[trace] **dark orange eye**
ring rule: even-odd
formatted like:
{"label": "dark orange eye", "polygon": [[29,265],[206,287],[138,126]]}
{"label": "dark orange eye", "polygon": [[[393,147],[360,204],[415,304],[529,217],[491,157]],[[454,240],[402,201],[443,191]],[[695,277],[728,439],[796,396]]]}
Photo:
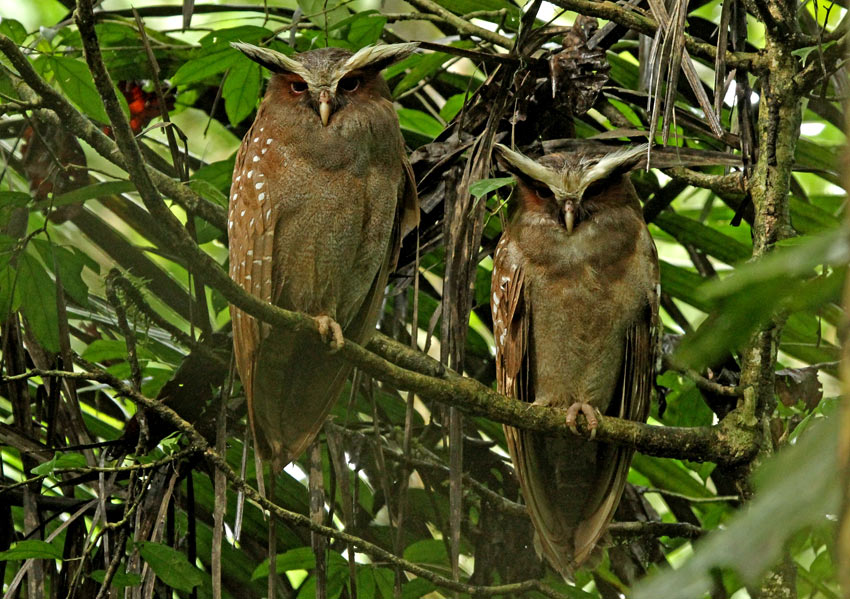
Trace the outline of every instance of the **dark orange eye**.
{"label": "dark orange eye", "polygon": [[539,185],[534,187],[537,195],[542,199],[547,199],[553,197],[553,193],[549,187],[544,185]]}
{"label": "dark orange eye", "polygon": [[594,197],[603,193],[608,186],[609,182],[605,180],[595,182],[588,187],[583,193],[583,197],[589,198]]}
{"label": "dark orange eye", "polygon": [[353,92],[359,88],[360,84],[360,77],[348,77],[343,79],[339,83],[339,88],[346,92]]}
{"label": "dark orange eye", "polygon": [[308,89],[307,83],[303,81],[293,81],[290,85],[292,93],[298,95],[305,93]]}

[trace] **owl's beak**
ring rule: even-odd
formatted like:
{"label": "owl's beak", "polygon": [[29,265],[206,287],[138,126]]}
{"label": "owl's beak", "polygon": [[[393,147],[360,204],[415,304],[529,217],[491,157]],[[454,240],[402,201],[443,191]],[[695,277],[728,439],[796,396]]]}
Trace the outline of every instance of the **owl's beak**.
{"label": "owl's beak", "polygon": [[332,102],[333,98],[328,90],[324,89],[319,92],[319,103],[318,107],[319,113],[323,126],[327,126],[332,110]]}
{"label": "owl's beak", "polygon": [[573,230],[575,221],[575,203],[571,200],[567,200],[564,205],[564,222],[567,233],[571,234]]}

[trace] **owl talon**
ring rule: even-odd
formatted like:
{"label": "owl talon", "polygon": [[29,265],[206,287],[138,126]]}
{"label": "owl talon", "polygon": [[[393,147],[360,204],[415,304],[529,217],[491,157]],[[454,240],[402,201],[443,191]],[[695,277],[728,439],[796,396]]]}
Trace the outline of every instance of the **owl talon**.
{"label": "owl talon", "polygon": [[324,341],[329,345],[330,353],[335,353],[341,349],[345,343],[343,332],[339,324],[329,316],[325,315],[315,317],[319,333]]}
{"label": "owl talon", "polygon": [[598,421],[597,412],[595,408],[586,402],[575,402],[567,408],[566,423],[572,432],[577,435],[580,435],[576,425],[577,414],[581,412],[585,417],[590,434],[589,439],[592,440],[595,438]]}

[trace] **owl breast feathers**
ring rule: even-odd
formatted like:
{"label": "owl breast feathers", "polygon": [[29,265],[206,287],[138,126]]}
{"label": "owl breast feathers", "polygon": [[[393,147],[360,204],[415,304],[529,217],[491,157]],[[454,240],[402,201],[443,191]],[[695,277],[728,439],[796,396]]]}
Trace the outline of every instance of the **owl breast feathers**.
{"label": "owl breast feathers", "polygon": [[[398,254],[402,236],[416,226],[419,214],[415,187],[391,97],[380,70],[413,52],[415,43],[368,47],[353,54],[338,48],[319,49],[292,56],[238,42],[233,46],[273,72],[257,115],[237,154],[229,206],[230,275],[240,286],[262,300],[316,317],[320,329],[332,332],[337,344],[343,335],[359,343],[367,341],[376,324],[383,291]],[[339,358],[328,354],[328,346],[312,334],[273,329],[231,306],[236,364],[246,395],[250,422],[259,454],[279,469],[299,455],[317,435],[351,368]]]}
{"label": "owl breast feathers", "polygon": [[[643,221],[636,193],[625,173],[646,150],[646,145],[594,158],[580,154],[553,154],[536,161],[502,146],[496,146],[501,163],[516,177],[518,206],[514,218],[500,240],[494,256],[491,305],[493,314],[498,390],[521,401],[566,409],[568,424],[574,424],[578,412],[583,412],[592,427],[597,413],[640,421],[647,420],[653,379],[658,325],[658,267],[655,246]],[[555,437],[505,426],[505,432],[511,456],[536,534],[536,547],[566,579],[592,556],[620,500],[634,450],[578,438]]]}

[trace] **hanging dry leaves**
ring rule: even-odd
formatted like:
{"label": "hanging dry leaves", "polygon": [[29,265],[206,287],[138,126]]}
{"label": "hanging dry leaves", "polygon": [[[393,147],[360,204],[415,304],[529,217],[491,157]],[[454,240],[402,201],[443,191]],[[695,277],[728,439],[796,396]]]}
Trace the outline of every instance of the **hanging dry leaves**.
{"label": "hanging dry leaves", "polygon": [[557,104],[562,105],[572,112],[572,116],[581,116],[591,108],[602,88],[608,82],[610,66],[607,61],[605,50],[599,47],[589,48],[588,40],[598,28],[597,19],[580,15],[570,30],[563,35],[563,50],[551,56],[549,60],[552,92]]}

